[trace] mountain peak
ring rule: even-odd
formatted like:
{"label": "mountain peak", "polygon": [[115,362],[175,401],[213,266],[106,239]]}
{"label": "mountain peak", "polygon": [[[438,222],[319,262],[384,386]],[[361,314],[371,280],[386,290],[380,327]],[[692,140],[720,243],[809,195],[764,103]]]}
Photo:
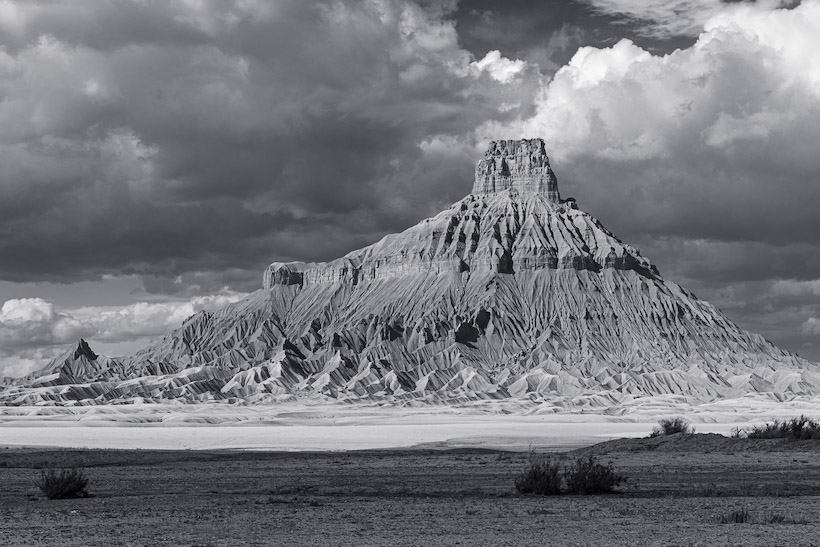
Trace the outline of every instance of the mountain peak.
{"label": "mountain peak", "polygon": [[93,361],[97,359],[98,355],[92,350],[87,342],[83,339],[79,339],[76,348],[75,346],[73,357],[75,360],[84,355],[88,360]]}
{"label": "mountain peak", "polygon": [[550,200],[556,202],[560,201],[560,196],[555,175],[551,168],[543,139],[536,138],[532,139],[508,140],[491,141],[483,158],[477,162],[472,194],[487,194],[513,189],[523,192],[530,192],[546,194]]}
{"label": "mountain peak", "polygon": [[778,349],[759,336],[742,330],[713,306],[660,275],[650,261],[569,200],[561,200],[542,139],[493,141],[477,165],[474,191],[445,210],[406,229],[327,263],[275,262],[264,271],[263,289],[213,314],[199,314],[147,348],[120,360],[95,355],[84,339],[38,374],[0,391],[0,404],[60,404],[71,401],[93,404],[141,400],[203,402],[220,400],[270,403],[319,396],[340,400],[414,405],[419,402],[458,404],[508,398],[554,410],[617,407],[647,408],[646,397],[660,397],[658,405],[755,394],[781,401],[797,397],[814,397],[820,390],[820,366]]}

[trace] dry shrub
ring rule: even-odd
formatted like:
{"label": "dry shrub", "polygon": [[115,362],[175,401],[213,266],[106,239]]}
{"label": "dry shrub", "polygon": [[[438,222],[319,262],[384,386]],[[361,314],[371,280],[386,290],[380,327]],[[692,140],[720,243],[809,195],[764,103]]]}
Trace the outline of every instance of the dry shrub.
{"label": "dry shrub", "polygon": [[739,437],[743,436],[752,439],[780,439],[803,440],[820,439],[820,422],[802,415],[798,418],[793,418],[789,420],[775,420],[771,423],[751,427],[744,430],[738,430],[736,436]]}
{"label": "dry shrub", "polygon": [[719,521],[722,524],[737,524],[750,522],[752,518],[752,514],[745,508],[741,508],[729,512],[720,516]]}
{"label": "dry shrub", "polygon": [[531,493],[539,495],[556,495],[561,493],[561,484],[560,465],[547,458],[541,457],[537,457],[533,455],[530,459],[529,467],[518,476],[515,481],[516,490],[521,493]]}
{"label": "dry shrub", "polygon": [[86,487],[88,483],[88,479],[82,469],[74,467],[69,469],[50,469],[41,471],[41,475],[36,484],[48,499],[61,499],[87,497]]}
{"label": "dry shrub", "polygon": [[671,435],[679,433],[688,434],[692,434],[696,431],[694,429],[687,420],[681,417],[677,417],[673,418],[668,418],[660,420],[649,437],[657,437],[667,435]]}
{"label": "dry shrub", "polygon": [[626,480],[624,476],[616,473],[611,462],[605,465],[598,462],[593,455],[586,458],[578,457],[566,470],[566,486],[569,493],[589,494],[602,493],[610,493],[619,485]]}

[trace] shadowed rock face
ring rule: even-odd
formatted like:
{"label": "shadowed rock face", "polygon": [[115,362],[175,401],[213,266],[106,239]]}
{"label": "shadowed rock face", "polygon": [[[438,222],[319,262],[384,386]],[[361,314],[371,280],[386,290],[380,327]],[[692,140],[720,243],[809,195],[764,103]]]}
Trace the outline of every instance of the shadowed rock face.
{"label": "shadowed rock face", "polygon": [[818,366],[777,348],[758,335],[741,330],[715,308],[662,276],[635,248],[623,243],[572,201],[562,201],[541,139],[493,142],[477,166],[473,193],[434,217],[329,263],[272,263],[263,274],[263,289],[215,314],[201,312],[148,348],[121,360],[98,357],[82,344],[44,369],[0,393],[0,401],[10,404],[77,401],[86,404],[147,400],[271,402],[311,396],[408,404],[418,402],[452,403],[517,398],[559,408],[612,407],[643,397],[676,395],[693,402],[756,393],[780,399],[816,394],[820,385]]}

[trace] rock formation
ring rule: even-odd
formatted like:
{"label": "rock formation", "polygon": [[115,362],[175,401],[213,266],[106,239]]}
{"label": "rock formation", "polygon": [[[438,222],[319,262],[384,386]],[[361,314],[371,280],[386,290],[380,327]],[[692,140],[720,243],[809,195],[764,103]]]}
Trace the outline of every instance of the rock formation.
{"label": "rock formation", "polygon": [[442,212],[404,231],[328,263],[273,263],[264,271],[262,289],[216,313],[201,312],[149,347],[121,360],[96,356],[84,342],[34,375],[0,392],[3,404],[88,404],[143,401],[197,401],[270,402],[313,396],[340,400],[390,402],[395,404],[446,403],[515,398],[559,407],[607,407],[654,396],[677,395],[694,402],[754,393],[779,399],[817,394],[820,384],[819,366],[777,348],[763,338],[739,328],[713,306],[660,275],[657,269],[634,248],[622,242],[571,200],[562,201],[542,140],[494,141],[477,166],[473,193]]}
{"label": "rock formation", "polygon": [[553,202],[558,202],[560,198],[557,185],[557,180],[550,166],[543,139],[513,140],[492,141],[484,157],[477,164],[472,194],[477,195],[498,192],[513,189],[523,192],[534,192],[544,194]]}

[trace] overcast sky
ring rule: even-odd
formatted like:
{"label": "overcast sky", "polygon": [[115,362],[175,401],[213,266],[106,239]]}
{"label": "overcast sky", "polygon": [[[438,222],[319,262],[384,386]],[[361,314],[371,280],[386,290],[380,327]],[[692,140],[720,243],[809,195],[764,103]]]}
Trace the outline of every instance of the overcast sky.
{"label": "overcast sky", "polygon": [[562,192],[657,264],[663,275],[718,306],[740,325],[810,359],[820,356],[820,0],[780,3],[775,0],[724,3],[717,0],[436,1],[160,0],[0,0],[0,376],[25,374],[82,336],[101,354],[125,354],[174,327],[193,311],[217,308],[260,287],[262,269],[273,260],[330,260],[438,212],[470,191],[474,164],[491,138],[544,137]]}

